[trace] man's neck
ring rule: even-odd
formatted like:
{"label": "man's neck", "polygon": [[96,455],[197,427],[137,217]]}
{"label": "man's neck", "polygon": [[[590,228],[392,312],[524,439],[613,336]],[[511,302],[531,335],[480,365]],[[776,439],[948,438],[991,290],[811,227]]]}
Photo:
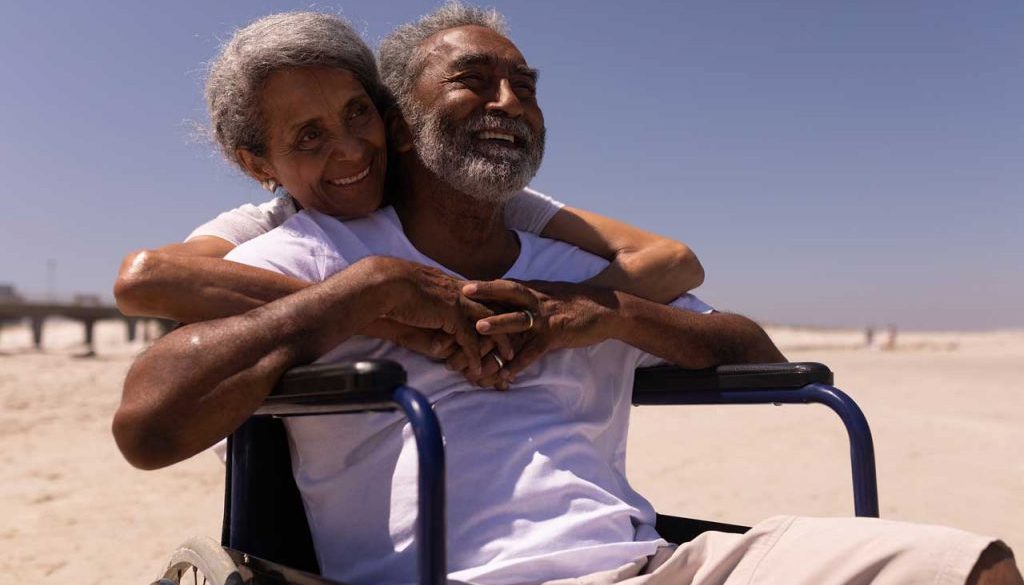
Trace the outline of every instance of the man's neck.
{"label": "man's neck", "polygon": [[423,167],[412,153],[399,156],[403,179],[400,193],[394,206],[409,240],[420,252],[446,267],[470,279],[486,280],[499,278],[507,272],[519,255],[519,241],[514,233],[504,227],[502,203],[495,201],[478,199],[456,190]]}

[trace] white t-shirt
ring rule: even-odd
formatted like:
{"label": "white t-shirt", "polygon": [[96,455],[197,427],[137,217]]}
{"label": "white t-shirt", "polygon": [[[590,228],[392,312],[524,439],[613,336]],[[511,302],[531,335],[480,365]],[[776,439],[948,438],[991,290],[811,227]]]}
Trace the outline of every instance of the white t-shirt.
{"label": "white t-shirt", "polygon": [[[625,477],[625,449],[634,367],[658,362],[655,358],[616,340],[585,348],[551,352],[520,374],[509,392],[475,389],[462,376],[429,359],[385,341],[355,336],[320,359],[324,362],[367,357],[393,359],[407,368],[408,384],[426,394],[440,419],[446,442],[449,547],[448,560],[451,579],[500,585],[538,582],[610,569],[651,554],[665,542],[654,532],[654,508],[630,487]],[[396,584],[417,582],[414,531],[417,508],[417,459],[415,443],[404,417],[394,412],[287,418],[295,477],[305,504],[323,575],[352,584]],[[367,255],[394,256],[441,268],[407,241],[395,211],[388,207],[368,217],[344,222],[316,212],[302,211],[279,228],[237,247],[227,259],[273,270],[307,281],[321,281]],[[598,273],[607,262],[567,244],[520,232],[521,252],[506,278],[579,281]],[[702,311],[711,309],[689,294],[675,301],[679,308]]]}
{"label": "white t-shirt", "polygon": [[[282,196],[258,205],[246,204],[220,214],[215,218],[199,226],[189,234],[185,241],[201,236],[215,236],[237,245],[252,239],[281,225],[297,211],[293,199],[288,196]],[[521,230],[539,235],[553,216],[564,204],[530,188],[525,188],[510,198],[504,209],[505,225],[510,229]]]}

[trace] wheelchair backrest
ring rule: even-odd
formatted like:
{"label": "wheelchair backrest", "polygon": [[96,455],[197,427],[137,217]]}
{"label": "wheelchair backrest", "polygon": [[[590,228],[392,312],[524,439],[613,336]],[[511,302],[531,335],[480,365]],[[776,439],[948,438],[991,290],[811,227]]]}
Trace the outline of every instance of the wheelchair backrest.
{"label": "wheelchair backrest", "polygon": [[270,560],[312,573],[319,574],[319,567],[300,494],[294,482],[286,434],[283,423],[278,419],[254,415],[229,437],[224,510],[222,529],[222,545],[260,558]]}

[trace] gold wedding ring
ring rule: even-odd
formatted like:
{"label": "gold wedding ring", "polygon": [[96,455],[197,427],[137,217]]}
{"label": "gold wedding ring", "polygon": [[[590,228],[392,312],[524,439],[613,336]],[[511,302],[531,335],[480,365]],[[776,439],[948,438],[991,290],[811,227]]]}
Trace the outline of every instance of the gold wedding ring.
{"label": "gold wedding ring", "polygon": [[505,363],[497,353],[492,352],[490,355],[494,358],[500,369],[504,368],[505,364]]}
{"label": "gold wedding ring", "polygon": [[527,330],[532,330],[534,326],[535,322],[535,318],[531,311],[527,310],[520,311],[527,317],[528,321]]}

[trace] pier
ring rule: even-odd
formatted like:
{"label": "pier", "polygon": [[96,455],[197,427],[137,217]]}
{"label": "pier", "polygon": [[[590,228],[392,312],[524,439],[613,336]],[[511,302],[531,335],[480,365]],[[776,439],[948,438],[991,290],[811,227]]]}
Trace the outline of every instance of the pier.
{"label": "pier", "polygon": [[160,323],[162,333],[168,331],[174,326],[171,321],[141,317],[130,317],[123,315],[114,305],[98,305],[24,302],[19,300],[0,301],[0,322],[25,319],[30,319],[33,342],[36,349],[41,349],[43,341],[43,324],[46,319],[52,317],[62,317],[82,323],[84,331],[84,342],[87,348],[87,355],[95,355],[94,338],[94,326],[97,321],[111,319],[124,321],[126,328],[127,341],[134,341],[137,336],[139,322],[156,321]]}

